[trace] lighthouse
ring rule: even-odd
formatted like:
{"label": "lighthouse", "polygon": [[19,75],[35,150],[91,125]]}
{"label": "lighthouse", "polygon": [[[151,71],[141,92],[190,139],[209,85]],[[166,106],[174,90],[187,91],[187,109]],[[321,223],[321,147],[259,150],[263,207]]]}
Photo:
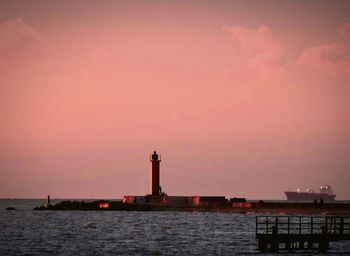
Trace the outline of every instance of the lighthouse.
{"label": "lighthouse", "polygon": [[162,194],[162,193],[160,185],[160,168],[161,156],[156,153],[156,151],[155,150],[151,156],[150,155],[151,169],[151,179],[150,183],[151,195],[157,196]]}
{"label": "lighthouse", "polygon": [[[173,207],[180,207],[177,209],[186,209],[185,207],[189,207],[188,209],[192,209],[192,207],[205,207],[199,209],[205,209],[209,207],[214,209],[218,209],[224,207],[229,207],[229,203],[227,199],[223,196],[168,196],[162,189],[160,185],[160,168],[161,156],[155,151],[149,156],[150,164],[150,193],[145,195],[138,196],[136,195],[126,195],[123,199],[123,203],[128,204],[140,205],[133,207],[125,209],[139,209],[143,210],[150,209],[161,209],[153,206],[158,206],[165,205]],[[143,205],[148,205],[145,209]],[[162,208],[165,209],[173,209],[171,208]],[[109,208],[107,207],[100,207],[101,208]]]}

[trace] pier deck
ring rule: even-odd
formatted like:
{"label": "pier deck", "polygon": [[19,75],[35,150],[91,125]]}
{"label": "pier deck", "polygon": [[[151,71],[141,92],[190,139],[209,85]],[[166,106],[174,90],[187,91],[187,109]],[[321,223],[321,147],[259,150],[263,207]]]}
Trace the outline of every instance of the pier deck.
{"label": "pier deck", "polygon": [[350,240],[350,216],[267,216],[256,216],[256,238],[258,241],[258,249],[261,251],[266,251],[277,252],[280,250],[286,250],[290,251],[299,250],[310,250],[327,251],[329,247],[329,242],[334,242],[342,240]]}

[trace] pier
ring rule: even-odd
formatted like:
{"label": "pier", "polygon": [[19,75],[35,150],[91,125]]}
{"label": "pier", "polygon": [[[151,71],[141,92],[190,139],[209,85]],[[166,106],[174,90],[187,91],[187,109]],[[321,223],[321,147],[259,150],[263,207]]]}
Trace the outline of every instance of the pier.
{"label": "pier", "polygon": [[256,216],[256,238],[258,242],[258,250],[261,251],[278,252],[282,250],[288,251],[305,250],[317,250],[320,252],[326,252],[329,248],[329,243],[344,240],[350,240],[350,216],[269,216]]}

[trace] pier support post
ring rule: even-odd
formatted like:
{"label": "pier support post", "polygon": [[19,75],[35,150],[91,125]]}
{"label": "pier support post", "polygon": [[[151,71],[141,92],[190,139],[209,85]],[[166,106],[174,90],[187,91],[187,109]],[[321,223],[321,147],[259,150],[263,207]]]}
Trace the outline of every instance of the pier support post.
{"label": "pier support post", "polygon": [[299,241],[299,249],[304,249],[304,241]]}
{"label": "pier support post", "polygon": [[270,248],[271,252],[278,252],[279,250],[279,241],[277,239],[277,226],[273,226],[272,229],[272,234],[274,238],[275,239],[272,239]]}
{"label": "pier support post", "polygon": [[285,242],[285,249],[290,251],[291,249],[291,243],[287,242],[286,244]]}
{"label": "pier support post", "polygon": [[318,246],[319,252],[326,252],[329,248],[329,241],[327,235],[327,228],[326,226],[322,226],[321,240],[319,242],[319,248]]}
{"label": "pier support post", "polygon": [[267,249],[267,241],[264,239],[260,238],[258,241],[258,247],[259,251],[266,251]]}

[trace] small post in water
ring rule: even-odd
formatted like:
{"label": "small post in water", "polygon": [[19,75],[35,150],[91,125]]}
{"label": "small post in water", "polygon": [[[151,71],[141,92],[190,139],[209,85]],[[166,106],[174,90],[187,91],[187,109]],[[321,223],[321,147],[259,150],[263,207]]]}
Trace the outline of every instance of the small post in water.
{"label": "small post in water", "polygon": [[45,202],[45,207],[48,208],[50,204],[50,195],[47,195],[46,204]]}

